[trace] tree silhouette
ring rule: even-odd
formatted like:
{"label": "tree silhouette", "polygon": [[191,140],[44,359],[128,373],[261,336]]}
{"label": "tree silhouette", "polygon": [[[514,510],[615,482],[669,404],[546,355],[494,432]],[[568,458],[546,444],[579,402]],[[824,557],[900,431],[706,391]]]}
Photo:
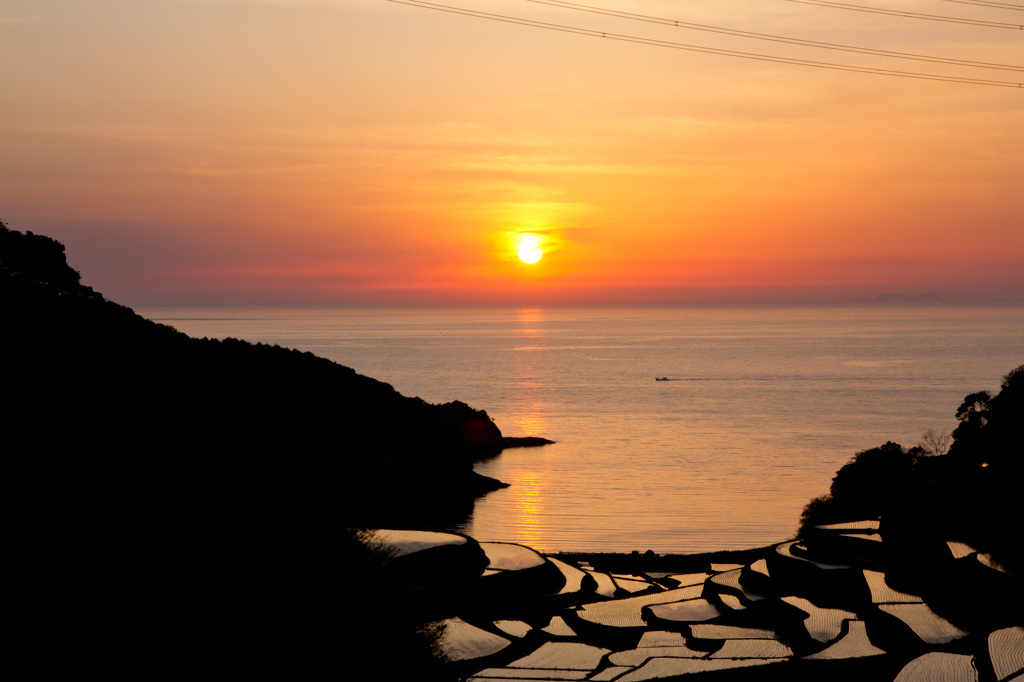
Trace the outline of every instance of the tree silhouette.
{"label": "tree silhouette", "polygon": [[892,443],[860,453],[836,473],[829,495],[814,498],[805,508],[801,520],[801,534],[811,533],[817,524],[881,517],[886,528],[899,530],[904,542],[912,546],[921,538],[935,536],[942,539],[963,538],[1018,571],[1024,568],[1024,545],[1018,541],[1024,531],[1024,505],[1019,504],[1019,491],[1024,482],[1024,364],[1007,373],[996,396],[984,390],[967,395],[955,413],[960,423],[950,436],[936,431],[925,432],[923,446],[906,450]]}
{"label": "tree silhouette", "polygon": [[931,456],[937,456],[946,454],[952,441],[952,435],[947,432],[940,431],[936,429],[929,429],[922,434],[921,441],[918,445],[927,454]]}

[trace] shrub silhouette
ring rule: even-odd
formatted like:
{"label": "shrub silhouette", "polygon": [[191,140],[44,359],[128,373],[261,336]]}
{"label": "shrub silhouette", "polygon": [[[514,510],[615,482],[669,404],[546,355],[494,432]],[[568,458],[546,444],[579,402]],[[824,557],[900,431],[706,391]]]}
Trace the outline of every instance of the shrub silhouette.
{"label": "shrub silhouette", "polygon": [[888,442],[881,446],[860,452],[838,471],[833,479],[829,495],[816,498],[805,507],[801,520],[803,526],[867,519],[877,519],[898,503],[913,479],[916,460],[923,453],[919,448],[905,449],[897,443]]}

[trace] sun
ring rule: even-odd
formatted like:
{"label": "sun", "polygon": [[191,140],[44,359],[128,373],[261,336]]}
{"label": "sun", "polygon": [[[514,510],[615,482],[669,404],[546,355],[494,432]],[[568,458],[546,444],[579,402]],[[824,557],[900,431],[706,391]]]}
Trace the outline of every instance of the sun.
{"label": "sun", "polygon": [[533,248],[529,249],[522,249],[517,253],[521,261],[528,264],[532,264],[536,263],[541,259],[543,252],[538,248]]}
{"label": "sun", "polygon": [[538,238],[532,234],[524,234],[520,236],[518,246],[518,255],[521,261],[527,264],[533,264],[538,262],[541,258],[543,254]]}

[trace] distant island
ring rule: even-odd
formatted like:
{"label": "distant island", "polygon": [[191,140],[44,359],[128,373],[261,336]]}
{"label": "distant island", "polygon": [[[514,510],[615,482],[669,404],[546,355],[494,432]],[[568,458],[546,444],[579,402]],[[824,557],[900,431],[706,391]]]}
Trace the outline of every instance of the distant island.
{"label": "distant island", "polygon": [[927,293],[916,296],[912,296],[902,293],[897,293],[891,294],[881,293],[875,300],[879,303],[893,304],[914,303],[939,303],[943,301],[941,295],[937,293]]}

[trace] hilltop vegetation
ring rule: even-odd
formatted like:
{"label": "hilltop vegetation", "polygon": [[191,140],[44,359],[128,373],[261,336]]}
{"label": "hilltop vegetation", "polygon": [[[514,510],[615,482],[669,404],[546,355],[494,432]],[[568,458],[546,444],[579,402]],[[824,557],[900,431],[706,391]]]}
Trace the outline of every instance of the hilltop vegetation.
{"label": "hilltop vegetation", "polygon": [[880,517],[884,528],[903,536],[909,548],[926,538],[965,541],[994,557],[1015,573],[1024,572],[1024,545],[1019,541],[1024,529],[1024,509],[1019,501],[1019,490],[1024,481],[1024,364],[1007,373],[996,396],[984,391],[967,395],[955,413],[959,423],[951,435],[949,453],[936,453],[934,443],[943,441],[933,433],[925,434],[933,446],[905,448],[893,442],[859,453],[835,475],[829,494],[811,501],[804,511],[802,533],[812,530],[815,525]]}

